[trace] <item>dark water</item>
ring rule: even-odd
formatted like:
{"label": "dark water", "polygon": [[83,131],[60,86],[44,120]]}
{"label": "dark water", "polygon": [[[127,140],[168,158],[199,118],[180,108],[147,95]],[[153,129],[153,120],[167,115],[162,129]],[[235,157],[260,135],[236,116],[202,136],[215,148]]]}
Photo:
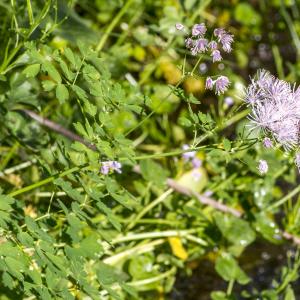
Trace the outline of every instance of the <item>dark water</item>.
{"label": "dark water", "polygon": [[[237,299],[244,299],[240,295],[243,290],[245,290],[251,293],[255,289],[259,291],[272,288],[272,280],[280,280],[281,269],[287,262],[287,253],[293,254],[295,252],[295,248],[284,246],[272,245],[258,242],[248,247],[239,259],[239,263],[242,268],[252,280],[249,284],[243,286],[236,284],[233,290]],[[188,277],[184,274],[178,275],[175,286],[168,299],[171,300],[209,300],[211,291],[218,290],[226,291],[227,287],[227,283],[215,272],[213,262],[203,259],[198,266],[193,272],[192,276]],[[292,284],[292,286],[297,300],[300,299],[300,281],[299,279]],[[260,300],[259,298],[255,298],[255,300]]]}

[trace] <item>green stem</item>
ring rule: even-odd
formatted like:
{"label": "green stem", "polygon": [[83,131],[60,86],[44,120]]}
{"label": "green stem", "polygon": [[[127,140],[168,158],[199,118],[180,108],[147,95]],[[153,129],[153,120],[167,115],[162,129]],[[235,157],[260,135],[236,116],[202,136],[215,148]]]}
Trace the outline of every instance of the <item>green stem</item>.
{"label": "green stem", "polygon": [[136,223],[149,211],[154,207],[165,200],[173,191],[173,189],[168,189],[168,190],[158,197],[158,198],[151,202],[128,224],[127,228],[128,230],[135,226]]}
{"label": "green stem", "polygon": [[193,74],[198,66],[202,58],[202,56],[200,56],[197,61],[190,74],[192,77],[193,75]]}
{"label": "green stem", "polygon": [[47,178],[38,182],[20,189],[12,192],[8,194],[8,195],[13,197],[23,193],[27,192],[36,188],[44,185],[54,181],[55,179],[60,178],[73,173],[81,170],[84,168],[89,166],[90,165],[86,164],[85,165],[74,167],[65,171],[58,173]]}
{"label": "green stem", "polygon": [[284,197],[278,201],[271,205],[266,209],[266,211],[270,211],[277,207],[282,205],[283,204],[298,193],[300,192],[300,185],[295,188],[289,193]]}
{"label": "green stem", "polygon": [[[145,155],[137,156],[133,158],[136,160],[142,160],[154,158],[161,158],[165,157],[174,156],[180,155],[187,152],[194,152],[205,148],[208,146],[200,146],[198,147],[194,147],[184,150],[177,150],[169,152],[164,153],[160,153]],[[124,158],[126,157],[118,159],[121,161],[128,160],[128,158]]]}
{"label": "green stem", "polygon": [[121,18],[123,16],[134,1],[135,0],[128,0],[127,2],[119,12],[114,18],[110,24],[105,31],[98,44],[96,48],[97,52],[101,51],[107,40],[110,34]]}
{"label": "green stem", "polygon": [[139,245],[123,251],[111,256],[104,259],[103,262],[110,265],[114,265],[120,261],[121,260],[132,255],[136,256],[137,255],[148,252],[153,251],[153,249],[157,246],[162,244],[166,242],[166,240],[164,239],[158,239],[145,244]]}
{"label": "green stem", "polygon": [[166,100],[172,95],[173,91],[177,89],[179,85],[183,82],[186,77],[187,76],[183,76],[170,92],[166,95],[152,111],[134,127],[128,131],[125,135],[126,136],[127,136],[132,132],[136,130],[138,128],[154,114],[156,113],[156,111],[164,102]]}
{"label": "green stem", "polygon": [[190,233],[198,232],[196,231],[199,229],[191,229],[189,230],[172,230],[157,232],[158,231],[152,232],[140,233],[134,234],[130,233],[124,236],[124,235],[119,237],[112,240],[111,244],[117,244],[119,243],[131,241],[143,239],[151,239],[155,238],[172,237],[183,237]]}
{"label": "green stem", "polygon": [[154,282],[159,281],[165,278],[167,278],[176,273],[176,267],[172,267],[170,270],[157,276],[149,278],[142,280],[130,282],[127,284],[133,286],[138,286],[150,284]]}
{"label": "green stem", "polygon": [[229,282],[227,290],[226,295],[229,296],[232,294],[232,290],[234,285],[235,280],[233,279],[232,278]]}

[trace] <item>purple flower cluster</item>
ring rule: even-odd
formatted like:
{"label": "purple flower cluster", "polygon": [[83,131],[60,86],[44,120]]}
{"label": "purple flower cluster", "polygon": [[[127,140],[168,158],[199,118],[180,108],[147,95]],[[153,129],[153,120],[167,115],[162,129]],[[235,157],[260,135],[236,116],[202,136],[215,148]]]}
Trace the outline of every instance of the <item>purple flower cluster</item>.
{"label": "purple flower cluster", "polygon": [[[251,109],[251,112],[249,118],[252,124],[252,129],[259,128],[265,136],[271,136],[273,140],[281,144],[287,152],[288,151],[300,145],[300,89],[283,80],[281,80],[272,75],[267,70],[259,70],[256,77],[252,78],[250,84],[246,90],[245,101]],[[272,141],[269,137],[264,137],[263,144],[266,148],[270,148],[273,146]],[[298,160],[296,156],[296,164],[298,165]]]}
{"label": "purple flower cluster", "polygon": [[118,173],[122,173],[121,167],[122,169],[122,164],[116,161],[103,161],[105,162],[101,162],[101,167],[100,172],[104,175],[106,175],[110,173],[110,172],[114,172],[114,171]]}
{"label": "purple flower cluster", "polygon": [[[195,56],[200,53],[209,53],[212,58],[212,63],[219,62],[222,60],[221,50],[228,53],[232,51],[233,36],[222,28],[216,28],[214,31],[213,38],[209,41],[206,37],[207,28],[203,22],[199,24],[195,24],[192,28],[191,34],[185,40],[186,48],[190,50],[191,54]],[[215,91],[218,95],[222,94],[227,90],[230,83],[229,79],[225,76],[221,76],[214,80],[207,76],[206,83],[206,89],[212,90],[215,86]],[[178,23],[174,26],[177,30],[186,32],[184,25]]]}
{"label": "purple flower cluster", "polygon": [[[199,53],[209,52],[212,57],[214,63],[222,60],[221,52],[218,48],[226,52],[231,52],[232,48],[233,39],[233,35],[227,32],[222,28],[216,28],[214,31],[214,38],[210,42],[205,36],[207,30],[206,26],[203,22],[199,24],[195,24],[192,28],[191,35],[188,36],[185,41],[186,47],[190,50],[192,55],[196,55]],[[185,31],[185,28],[183,24],[177,23],[175,26],[176,29],[180,31]]]}

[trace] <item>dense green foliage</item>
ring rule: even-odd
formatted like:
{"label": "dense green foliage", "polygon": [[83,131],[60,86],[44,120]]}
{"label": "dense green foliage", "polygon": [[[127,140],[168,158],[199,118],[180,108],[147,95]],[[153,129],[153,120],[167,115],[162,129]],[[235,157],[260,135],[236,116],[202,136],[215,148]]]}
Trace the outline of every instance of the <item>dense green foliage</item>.
{"label": "dense green foliage", "polygon": [[[215,275],[224,281],[226,287],[208,291],[212,300],[247,299],[297,299],[297,291],[293,292],[300,268],[300,254],[296,248],[300,243],[300,198],[296,197],[300,189],[297,183],[298,172],[292,156],[284,154],[280,145],[266,150],[261,144],[261,136],[247,127],[248,109],[242,100],[244,88],[258,68],[266,68],[281,78],[294,82],[299,79],[300,33],[300,3],[293,1],[126,0],[79,0],[75,1],[35,0],[2,0],[0,4],[1,35],[0,96],[0,172],[1,185],[0,202],[0,288],[2,299],[176,299],[176,278],[189,276],[205,260],[212,262]],[[209,33],[222,26],[234,34],[233,51],[220,63],[213,63],[208,55],[194,57],[184,48],[184,36],[174,28],[178,21],[190,28],[196,23],[205,22]],[[282,269],[264,289],[260,289],[239,263],[244,252],[258,242],[277,247],[289,245],[286,262]],[[204,76],[228,76],[231,82],[229,90],[219,96],[205,89]],[[106,161],[122,162],[122,173],[112,172],[104,175],[101,169]],[[192,150],[203,164],[194,170],[183,155]],[[257,165],[262,158],[269,162],[269,170],[264,176],[259,173]],[[190,145],[188,150],[181,149],[184,144]]]}

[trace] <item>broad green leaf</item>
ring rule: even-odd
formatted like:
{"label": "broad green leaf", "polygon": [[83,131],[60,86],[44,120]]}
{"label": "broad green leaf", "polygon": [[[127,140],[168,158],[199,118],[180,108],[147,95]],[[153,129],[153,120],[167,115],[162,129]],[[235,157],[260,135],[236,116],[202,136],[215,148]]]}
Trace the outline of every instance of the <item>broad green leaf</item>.
{"label": "broad green leaf", "polygon": [[296,300],[295,294],[293,290],[290,285],[289,285],[286,290],[284,298],[284,300]]}
{"label": "broad green leaf", "polygon": [[214,217],[216,223],[219,229],[222,233],[225,238],[233,244],[238,245],[245,247],[254,241],[256,236],[254,231],[250,226],[248,222],[234,216],[228,214],[224,214],[219,212],[215,212]]}
{"label": "broad green leaf", "polygon": [[84,110],[93,117],[96,115],[97,111],[97,106],[96,106],[89,101],[87,100],[85,100],[84,103]]}
{"label": "broad green leaf", "polygon": [[50,80],[44,80],[43,82],[42,80],[42,85],[44,90],[46,91],[50,91],[53,90],[56,85],[56,83]]}
{"label": "broad green leaf", "polygon": [[56,96],[60,103],[61,104],[63,104],[67,99],[68,101],[69,96],[69,92],[65,85],[63,84],[58,84],[56,88]]}
{"label": "broad green leaf", "polygon": [[74,68],[76,68],[76,62],[73,51],[69,48],[65,48],[64,50],[64,54]]}
{"label": "broad green leaf", "polygon": [[43,70],[47,72],[50,77],[58,83],[61,83],[62,80],[60,75],[58,71],[56,69],[50,62],[47,61],[42,64],[42,66]]}
{"label": "broad green leaf", "polygon": [[224,138],[223,142],[223,146],[225,151],[230,151],[231,149],[231,143],[228,139]]}
{"label": "broad green leaf", "polygon": [[227,281],[234,280],[241,284],[247,284],[250,280],[250,279],[238,265],[238,264],[234,258],[229,254],[225,253],[222,254],[222,255],[218,257],[216,261],[215,268],[217,272],[223,279]]}
{"label": "broad green leaf", "polygon": [[244,2],[237,4],[234,10],[234,16],[236,20],[243,24],[247,26],[255,25],[259,25],[261,22],[261,16],[257,13],[253,7],[253,6],[248,3]]}
{"label": "broad green leaf", "polygon": [[81,203],[84,201],[84,196],[79,193],[76,189],[72,188],[71,183],[67,181],[65,181],[61,178],[59,178],[55,180],[54,183],[55,184],[62,188],[67,194],[69,196],[73,199]]}
{"label": "broad green leaf", "polygon": [[40,69],[40,64],[33,64],[31,65],[26,67],[23,71],[23,72],[26,76],[27,77],[34,77],[39,73]]}
{"label": "broad green leaf", "polygon": [[266,213],[261,212],[261,213],[256,214],[255,217],[254,227],[264,238],[273,243],[278,244],[282,242],[281,240],[278,240],[278,235],[280,232],[280,230],[278,226],[275,221],[270,218]]}
{"label": "broad green leaf", "polygon": [[148,181],[151,181],[158,185],[158,186],[163,187],[167,178],[168,172],[160,165],[152,160],[148,159],[144,160],[141,160],[140,165],[141,172],[144,179]]}

